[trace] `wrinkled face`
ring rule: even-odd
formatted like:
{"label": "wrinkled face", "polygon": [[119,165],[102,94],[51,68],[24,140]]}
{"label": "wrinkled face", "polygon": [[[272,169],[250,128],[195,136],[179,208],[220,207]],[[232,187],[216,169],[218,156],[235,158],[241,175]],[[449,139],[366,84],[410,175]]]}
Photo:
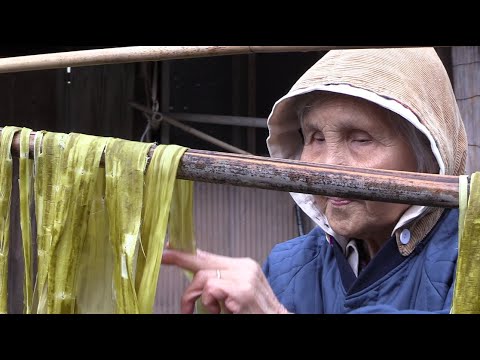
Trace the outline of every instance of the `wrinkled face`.
{"label": "wrinkled face", "polygon": [[[314,103],[308,107],[303,117],[302,128],[305,142],[301,158],[302,161],[367,168],[371,168],[408,171],[416,171],[416,160],[408,140],[401,136],[395,126],[390,120],[386,110],[368,101],[344,95],[339,95],[320,102]],[[387,240],[396,223],[410,205],[345,199],[321,196],[314,196],[317,204],[327,218],[332,229],[337,233],[346,237],[366,240],[381,241]]]}

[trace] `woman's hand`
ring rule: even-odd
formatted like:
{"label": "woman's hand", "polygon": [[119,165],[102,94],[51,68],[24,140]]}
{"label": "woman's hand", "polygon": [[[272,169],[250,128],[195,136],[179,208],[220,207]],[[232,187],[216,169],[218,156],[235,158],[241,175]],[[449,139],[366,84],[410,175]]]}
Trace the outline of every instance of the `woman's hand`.
{"label": "woman's hand", "polygon": [[198,249],[196,255],[176,250],[165,249],[162,258],[162,264],[178,266],[194,273],[194,277],[182,296],[181,313],[193,313],[196,299],[200,297],[202,303],[210,313],[218,314],[222,311],[235,314],[256,313],[289,313],[277,299],[267,281],[259,264],[250,258],[234,258],[216,255]]}

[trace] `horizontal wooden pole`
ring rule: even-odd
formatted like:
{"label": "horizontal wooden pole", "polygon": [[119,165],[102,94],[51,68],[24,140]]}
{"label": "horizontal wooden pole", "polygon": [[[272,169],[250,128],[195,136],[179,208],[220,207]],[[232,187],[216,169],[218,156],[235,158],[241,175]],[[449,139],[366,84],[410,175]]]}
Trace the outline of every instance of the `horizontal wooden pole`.
{"label": "horizontal wooden pole", "polygon": [[352,46],[348,47],[334,46],[136,46],[73,51],[23,56],[0,58],[0,73],[18,72],[73,67],[154,61],[181,59],[214,56],[239,55],[257,53],[298,52],[327,51],[333,49],[343,49],[391,47],[395,46]]}
{"label": "horizontal wooden pole", "polygon": [[[458,207],[458,199],[459,187],[457,176],[440,175],[372,169],[362,169],[350,167],[318,164],[248,155],[244,155],[198,150],[188,150],[182,158],[178,169],[177,178],[204,182],[217,183],[282,191],[305,193],[347,198],[451,208]],[[13,139],[12,152],[13,156],[19,157],[19,132]],[[32,133],[30,144],[30,154],[33,158],[34,133]],[[150,149],[150,158],[153,153],[155,145]],[[101,167],[105,159],[102,157]]]}
{"label": "horizontal wooden pole", "polygon": [[229,55],[236,55],[254,53],[283,52],[303,52],[329,50],[329,47],[321,46],[275,46],[271,47],[267,46],[138,46],[134,47],[125,47],[85,50],[33,55],[4,58],[0,59],[0,73],[18,72],[73,67],[126,63],[150,61],[156,61],[214,56]]}
{"label": "horizontal wooden pole", "polygon": [[219,153],[195,150],[189,150],[183,156],[177,177],[191,180],[276,190],[347,198],[451,208],[458,207],[458,177],[395,171],[379,170],[317,164],[252,156]]}
{"label": "horizontal wooden pole", "polygon": [[[267,120],[266,118],[219,115],[203,114],[187,113],[164,113],[172,118],[183,121],[198,123],[235,126],[267,128]],[[154,112],[149,108],[135,102],[130,102],[129,105],[138,110],[153,116]]]}
{"label": "horizontal wooden pole", "polygon": [[179,120],[184,121],[198,123],[213,124],[220,125],[237,126],[252,127],[263,128],[267,128],[267,118],[236,116],[215,115],[205,114],[181,113],[168,113],[167,115]]}

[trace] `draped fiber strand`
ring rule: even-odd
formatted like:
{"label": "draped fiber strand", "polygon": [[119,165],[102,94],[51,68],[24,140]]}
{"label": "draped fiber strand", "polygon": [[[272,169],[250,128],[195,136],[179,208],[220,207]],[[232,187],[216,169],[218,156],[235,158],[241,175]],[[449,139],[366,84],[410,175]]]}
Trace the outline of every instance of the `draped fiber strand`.
{"label": "draped fiber strand", "polygon": [[115,309],[115,305],[113,297],[112,281],[113,271],[113,251],[109,237],[109,225],[105,201],[105,169],[100,167],[97,177],[95,189],[92,200],[91,209],[88,219],[87,236],[80,256],[77,303],[76,312],[96,314],[114,313]]}
{"label": "draped fiber strand", "polygon": [[193,218],[191,215],[193,211],[193,182],[188,180],[177,180],[175,184],[170,212],[171,219],[169,230],[169,241],[172,248],[180,249],[194,254],[196,247],[194,232]]}
{"label": "draped fiber strand", "polygon": [[[0,251],[0,309],[3,314],[8,312],[8,263],[10,208],[12,185],[12,159],[10,151],[15,133],[20,131],[19,184],[20,218],[24,269],[23,288],[24,313],[152,313],[154,304],[164,243],[168,230],[175,247],[190,252],[195,251],[193,228],[193,182],[175,179],[179,162],[187,148],[174,145],[159,145],[154,152],[147,170],[147,157],[151,144],[72,133],[68,134],[39,131],[35,133],[33,161],[28,158],[31,129],[5,126],[1,134],[0,183]],[[30,212],[33,204],[35,209],[36,231],[33,227]],[[105,168],[100,167],[100,159],[105,154]],[[32,236],[36,236],[36,254],[34,251]]]}
{"label": "draped fiber strand", "polygon": [[75,313],[76,284],[79,256],[86,236],[88,223],[86,219],[90,211],[100,160],[107,139],[81,134],[66,134],[44,133],[42,151],[38,156],[35,182],[36,186],[37,219],[38,269],[37,287],[39,300],[36,309],[36,313]]}
{"label": "draped fiber strand", "polygon": [[48,269],[51,255],[50,251],[55,235],[55,223],[63,220],[55,218],[56,210],[61,200],[60,195],[61,173],[64,148],[68,135],[59,133],[53,133],[45,132],[42,136],[42,144],[40,147],[40,140],[36,142],[34,162],[35,164],[35,179],[34,184],[36,211],[37,227],[37,263],[38,268],[37,277],[34,289],[33,306],[36,313],[47,313],[48,306],[47,302],[48,296],[47,288],[48,280]]}
{"label": "draped fiber strand", "polygon": [[[155,150],[147,171],[145,186],[142,233],[141,231],[142,252],[138,255],[137,268],[136,289],[138,293],[139,313],[152,313],[161,260],[168,221],[170,217],[170,242],[172,242],[172,229],[174,229],[174,237],[180,248],[190,252],[194,250],[193,234],[188,235],[183,243],[178,242],[179,228],[185,228],[187,233],[193,232],[192,210],[193,206],[191,199],[192,181],[176,180],[177,167],[182,156],[187,148],[174,145],[159,145]],[[183,195],[176,194],[180,191],[184,191]],[[179,195],[187,198],[179,199]],[[179,182],[182,187],[178,190]],[[179,200],[183,203],[178,204]]]}
{"label": "draped fiber strand", "polygon": [[480,291],[480,171],[471,175],[470,193],[468,197],[468,206],[466,197],[467,182],[461,177],[460,181],[459,206],[460,210],[459,225],[459,252],[457,265],[454,295],[451,312],[459,314],[480,314],[480,299],[479,295]]}
{"label": "draped fiber strand", "polygon": [[[192,214],[193,212],[193,182],[186,180],[176,180],[173,193],[172,203],[170,209],[170,216],[172,220],[170,223],[169,232],[169,244],[172,249],[177,249],[191,253],[195,253],[196,249],[196,244],[194,236],[194,226]],[[196,302],[196,312],[200,314],[209,313],[198,298]],[[193,273],[189,271],[185,270],[184,273],[187,278],[191,281],[193,278]],[[182,156],[178,156],[178,162]]]}
{"label": "draped fiber strand", "polygon": [[114,261],[113,275],[114,279],[114,294],[116,301],[116,313],[139,313],[138,301],[135,290],[135,277],[134,258],[138,249],[143,198],[144,176],[147,160],[147,155],[151,145],[135,142],[116,139],[110,139],[107,144],[105,156],[106,190],[107,211],[109,219],[109,235],[113,247]]}
{"label": "draped fiber strand", "polygon": [[51,249],[51,254],[48,272],[48,290],[50,302],[49,301],[48,313],[74,313],[76,296],[76,276],[78,272],[79,256],[84,244],[88,224],[87,219],[91,209],[93,195],[101,156],[107,139],[78,134],[70,134],[63,159],[64,170],[62,174],[61,190],[59,193],[63,200],[57,208],[56,219],[63,219],[63,223],[57,220],[55,224],[58,228]]}
{"label": "draped fiber strand", "polygon": [[32,244],[32,234],[30,213],[30,209],[32,201],[32,190],[33,162],[29,157],[29,146],[31,129],[23,128],[20,134],[19,178],[20,218],[22,245],[24,260],[24,282],[23,286],[24,306],[24,313],[29,314],[32,312],[33,283]]}
{"label": "draped fiber strand", "polygon": [[21,129],[15,127],[5,127],[1,133],[0,154],[0,313],[7,314],[8,276],[8,265],[10,230],[10,212],[12,185],[12,167],[11,146],[14,134]]}

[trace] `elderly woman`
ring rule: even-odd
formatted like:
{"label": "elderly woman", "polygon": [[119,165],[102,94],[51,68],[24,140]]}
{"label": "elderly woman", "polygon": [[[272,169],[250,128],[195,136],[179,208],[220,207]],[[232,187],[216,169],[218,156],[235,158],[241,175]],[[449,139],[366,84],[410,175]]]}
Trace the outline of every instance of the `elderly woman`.
{"label": "elderly woman", "polygon": [[[172,250],[165,251],[162,263],[175,265],[194,271],[196,275],[182,298],[182,312],[193,312],[197,298],[211,312],[254,313],[356,313],[449,312],[452,300],[458,245],[457,232],[458,210],[292,193],[294,200],[317,225],[309,234],[276,245],[262,268],[251,259],[235,259],[202,252],[191,255]],[[338,50],[329,52],[302,76],[289,92],[275,104],[268,120],[270,134],[267,143],[272,157],[346,166],[455,175],[464,174],[466,154],[466,135],[447,73],[433,48]]]}

